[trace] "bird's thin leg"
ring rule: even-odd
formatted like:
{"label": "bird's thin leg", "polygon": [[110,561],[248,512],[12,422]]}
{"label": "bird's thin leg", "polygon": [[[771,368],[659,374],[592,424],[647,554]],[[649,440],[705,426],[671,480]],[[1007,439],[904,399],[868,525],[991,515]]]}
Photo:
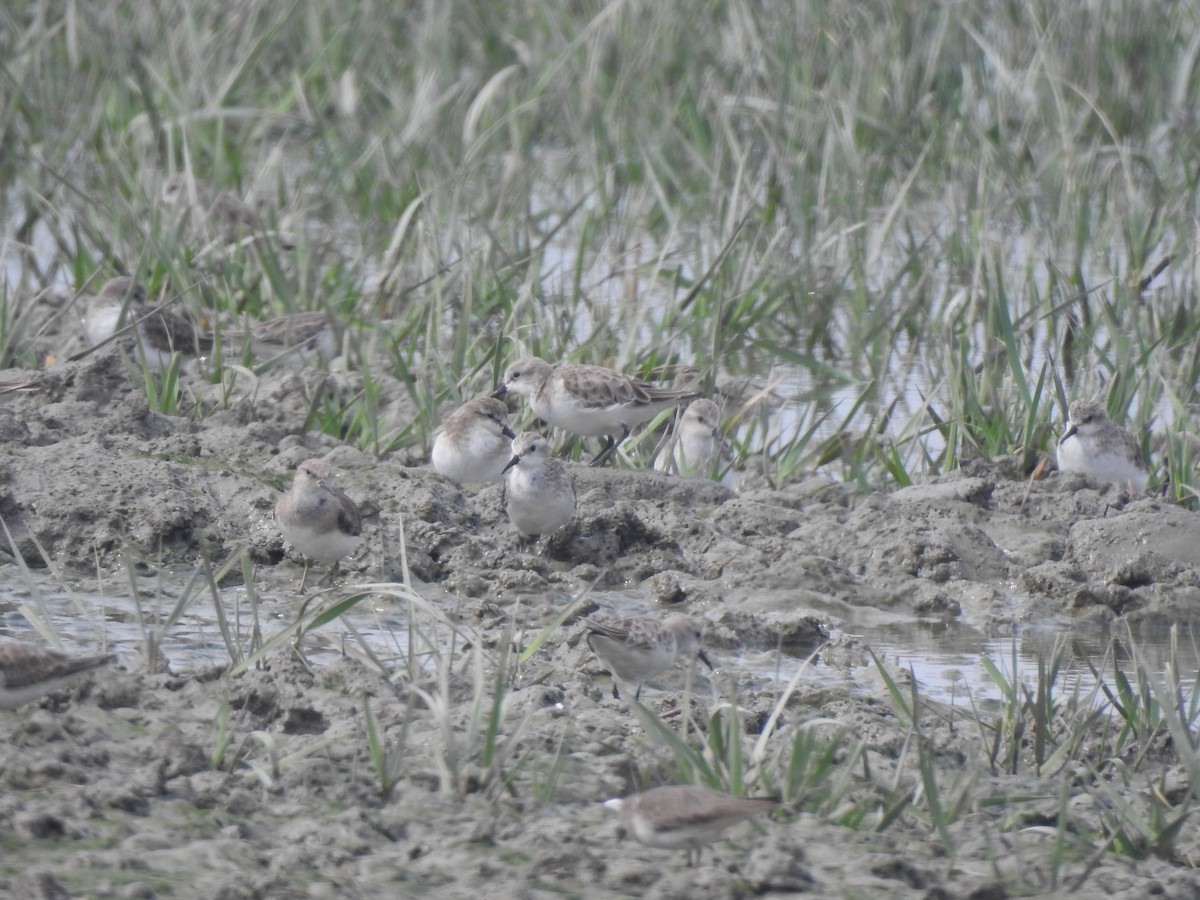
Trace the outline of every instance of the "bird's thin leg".
{"label": "bird's thin leg", "polygon": [[306,581],[310,566],[310,562],[306,555],[305,560],[305,566],[299,591],[302,595],[305,591]]}
{"label": "bird's thin leg", "polygon": [[603,465],[615,454],[618,447],[630,434],[630,428],[626,425],[622,425],[622,433],[620,437],[616,439],[609,435],[609,443],[592,462],[591,466],[595,467]]}
{"label": "bird's thin leg", "polygon": [[609,434],[607,444],[594,458],[589,466],[595,467],[602,466],[608,459],[614,451],[616,444],[613,437]]}

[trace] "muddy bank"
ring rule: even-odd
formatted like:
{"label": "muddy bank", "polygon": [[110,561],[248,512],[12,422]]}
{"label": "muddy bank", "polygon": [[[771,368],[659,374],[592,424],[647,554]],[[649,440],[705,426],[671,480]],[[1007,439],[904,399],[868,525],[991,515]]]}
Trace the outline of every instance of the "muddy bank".
{"label": "muddy bank", "polygon": [[[1134,628],[1191,619],[1200,608],[1200,516],[1057,473],[1030,484],[1012,460],[978,461],[930,483],[866,497],[817,474],[793,485],[732,493],[719,485],[643,471],[575,469],[581,515],[538,548],[520,547],[501,507],[499,487],[465,490],[433,474],[418,447],[380,461],[303,430],[314,390],[355,393],[357,376],[304,370],[269,373],[227,396],[196,380],[187,384],[204,417],[153,414],[129,361],[116,350],[46,372],[41,389],[0,399],[0,512],[25,563],[60,567],[80,579],[136,559],[142,575],[249,551],[265,591],[289,593],[301,570],[273,527],[271,508],[299,461],[332,451],[344,491],[370,510],[363,551],[343,565],[343,584],[401,580],[403,545],[413,585],[465,636],[446,666],[409,667],[401,648],[375,661],[349,647],[343,660],[314,667],[283,650],[236,679],[219,669],[150,675],[134,653],[88,683],[0,719],[9,752],[0,766],[1,889],[14,896],[467,896],[485,888],[499,896],[732,896],[806,891],[818,896],[968,897],[1048,890],[1048,837],[1034,828],[1054,819],[1059,781],[995,774],[980,764],[979,739],[932,704],[923,722],[947,784],[969,771],[979,796],[1037,796],[999,831],[996,817],[974,807],[953,824],[954,857],[920,816],[903,816],[879,834],[806,812],[736,828],[690,871],[679,855],[618,839],[616,823],[596,801],[677,777],[671,751],[624,702],[610,699],[608,673],[587,650],[574,616],[512,672],[491,764],[477,703],[491,695],[494,663],[510,633],[521,650],[586,586],[636,592],[646,606],[685,608],[705,617],[717,672],[696,674],[690,706],[678,671],[646,691],[646,704],[674,728],[689,711],[700,730],[735,697],[750,743],[780,698],[781,684],[763,675],[761,661],[781,653],[798,663],[827,638],[825,666],[862,666],[867,652],[844,623],[917,617],[975,633],[1013,633],[1027,625],[1129,622]],[[906,780],[908,731],[881,685],[867,693],[799,680],[774,739],[783,747],[808,723],[831,738],[840,730],[865,740],[872,767]],[[1180,862],[1107,855],[1090,874],[1087,889],[1123,896],[1195,896],[1200,880]],[[385,791],[371,756],[365,702],[387,737],[395,786]],[[397,422],[412,414],[402,383],[384,384],[380,407]],[[1165,752],[1127,788],[1135,798],[1172,764]],[[221,586],[238,588],[240,567]]]}
{"label": "muddy bank", "polygon": [[[0,462],[0,510],[26,563],[44,565],[39,545],[57,565],[92,567],[96,558],[110,565],[130,550],[143,560],[192,564],[202,556],[217,560],[247,546],[255,562],[270,566],[285,559],[284,547],[272,520],[272,508],[299,461],[331,453],[343,488],[368,511],[366,551],[344,565],[359,577],[381,581],[396,576],[401,526],[413,577],[463,594],[497,599],[553,584],[566,591],[598,579],[604,586],[647,585],[657,603],[694,603],[710,613],[733,610],[776,618],[801,606],[833,616],[846,607],[963,618],[978,627],[1003,626],[1053,609],[1171,620],[1180,608],[1200,609],[1197,516],[1175,506],[1055,473],[1030,485],[1012,460],[979,460],[928,484],[863,497],[819,474],[780,490],[752,489],[736,494],[713,482],[640,471],[573,467],[582,515],[532,553],[522,552],[501,507],[499,486],[465,489],[432,473],[419,446],[379,461],[323,435],[301,433],[316,389],[352,396],[362,388],[357,376],[304,370],[269,373],[219,405],[212,399],[218,388],[193,381],[190,394],[208,413],[202,417],[173,417],[151,412],[126,358],[114,351],[48,371],[41,390],[10,395],[0,404],[0,431],[6,438]],[[381,404],[396,421],[413,415],[402,384],[385,382]]]}

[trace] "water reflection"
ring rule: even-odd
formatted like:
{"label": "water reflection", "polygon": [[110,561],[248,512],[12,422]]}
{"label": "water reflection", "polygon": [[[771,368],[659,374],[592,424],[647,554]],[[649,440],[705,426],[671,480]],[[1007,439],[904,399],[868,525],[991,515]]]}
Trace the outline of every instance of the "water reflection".
{"label": "water reflection", "polygon": [[1097,692],[1097,672],[1108,687],[1115,689],[1115,670],[1134,681],[1139,665],[1150,678],[1165,682],[1168,666],[1174,660],[1181,670],[1172,676],[1186,692],[1195,683],[1200,667],[1200,651],[1191,625],[1180,626],[1174,647],[1170,627],[1145,627],[1130,636],[1113,635],[1103,627],[1025,627],[1013,636],[990,637],[966,628],[932,630],[917,623],[910,625],[892,623],[862,637],[883,662],[912,672],[922,696],[945,702],[964,699],[1002,701],[1003,691],[982,661],[990,660],[1006,683],[1023,685],[1026,691],[1034,691],[1039,681],[1039,663],[1048,670],[1057,653],[1061,662],[1053,689],[1059,697]]}
{"label": "water reflection", "polygon": [[[1105,628],[1062,622],[1023,628],[1014,634],[992,635],[960,623],[890,620],[847,629],[813,659],[799,678],[808,690],[822,686],[878,693],[880,679],[865,648],[869,647],[886,665],[912,673],[921,696],[943,702],[989,704],[1002,700],[1003,692],[982,661],[989,659],[1005,683],[1019,683],[1032,692],[1039,679],[1039,662],[1048,667],[1057,653],[1062,662],[1054,689],[1059,697],[1096,691],[1095,671],[1113,688],[1117,669],[1134,681],[1139,664],[1152,679],[1164,680],[1173,657],[1181,670],[1173,676],[1186,693],[1200,671],[1200,643],[1191,625],[1180,625],[1174,641],[1169,626],[1149,626],[1114,636]],[[68,650],[76,652],[115,651],[126,667],[142,667],[148,631],[158,629],[158,648],[172,672],[187,673],[227,665],[231,658],[211,594],[205,590],[187,605],[168,629],[154,623],[166,622],[191,576],[187,571],[159,572],[153,591],[136,599],[107,585],[103,591],[79,584],[65,587],[48,573],[23,573],[13,565],[0,570],[0,637],[34,641],[43,640],[35,623],[45,616]],[[408,605],[383,596],[364,599],[348,613],[303,636],[304,656],[316,666],[359,652],[360,642],[383,662],[399,664],[409,651]],[[296,621],[304,603],[278,574],[265,573],[253,600],[243,586],[219,591],[226,625],[244,653],[249,653],[256,636],[264,640]],[[717,653],[720,665],[744,687],[781,689],[807,662],[803,647],[792,655],[771,647],[749,647]],[[593,592],[602,613],[622,616],[656,611],[654,603],[644,590]]]}

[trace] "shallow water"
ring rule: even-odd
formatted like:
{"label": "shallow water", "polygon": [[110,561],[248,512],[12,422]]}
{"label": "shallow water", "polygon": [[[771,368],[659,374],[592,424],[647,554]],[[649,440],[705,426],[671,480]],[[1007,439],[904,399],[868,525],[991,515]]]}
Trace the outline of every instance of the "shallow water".
{"label": "shallow water", "polygon": [[[186,673],[228,664],[231,658],[211,596],[205,587],[178,616],[172,616],[177,598],[185,592],[191,573],[184,569],[166,570],[139,586],[137,599],[124,576],[110,578],[100,590],[94,582],[65,587],[52,576],[41,572],[22,573],[14,565],[0,568],[0,636],[38,641],[40,629],[33,623],[45,614],[67,650],[89,652],[107,648],[118,653],[122,663],[132,668],[140,665],[148,637],[155,634],[159,649],[172,671]],[[307,660],[318,665],[346,652],[358,632],[381,659],[392,659],[407,643],[407,618],[401,606],[386,599],[362,601],[348,617],[336,619],[305,635],[301,646]],[[263,640],[292,624],[304,608],[305,600],[293,591],[259,588],[253,602],[243,586],[219,589],[225,619],[244,655],[254,646],[256,626]],[[312,610],[330,595],[310,590],[308,599]]]}
{"label": "shallow water", "polygon": [[[1099,689],[1093,666],[1110,688],[1114,687],[1113,643],[1104,629],[1072,627],[1068,632],[1036,627],[1021,628],[1015,635],[999,637],[964,636],[956,627],[939,632],[916,625],[882,628],[869,643],[881,660],[912,672],[922,695],[945,702],[962,701],[968,697],[978,701],[1001,701],[1003,692],[981,661],[988,658],[1007,683],[1019,682],[1032,691],[1039,680],[1039,659],[1048,666],[1057,647],[1062,646],[1064,651],[1055,690],[1060,698],[1076,692],[1091,693]],[[1119,670],[1133,681],[1139,664],[1151,678],[1163,680],[1172,656],[1171,630],[1164,628],[1136,636],[1136,659],[1129,655],[1129,640],[1121,640],[1116,663]],[[1195,683],[1200,667],[1200,655],[1190,626],[1184,626],[1177,647],[1178,677],[1170,680],[1187,694]],[[1099,693],[1093,702],[1102,702],[1104,693]]]}
{"label": "shallow water", "polygon": [[[1037,683],[1039,659],[1048,664],[1056,648],[1063,644],[1062,664],[1055,688],[1058,696],[1098,691],[1093,665],[1113,687],[1113,642],[1105,629],[1075,625],[1022,627],[1010,634],[990,636],[960,622],[891,621],[844,624],[835,633],[833,647],[820,650],[813,659],[774,650],[718,651],[711,654],[719,671],[749,678],[760,688],[783,687],[804,667],[801,684],[856,688],[865,693],[879,689],[879,676],[866,647],[887,665],[912,673],[922,697],[947,703],[989,705],[1003,700],[1003,692],[982,661],[988,658],[1009,682],[1016,680],[1031,689]],[[136,601],[124,576],[108,578],[100,591],[94,582],[64,585],[45,571],[22,573],[15,565],[0,568],[0,637],[33,641],[43,640],[34,622],[45,612],[66,650],[82,653],[111,649],[129,669],[143,666],[147,636],[160,631],[159,649],[171,672],[187,673],[224,665],[231,659],[210,597],[205,589],[165,631],[158,623],[166,621],[192,574],[184,569],[162,571],[139,586],[140,598]],[[360,655],[360,640],[375,657],[391,665],[401,665],[409,652],[408,605],[383,596],[364,600],[349,613],[305,635],[300,646],[306,659],[316,667],[345,655]],[[1190,625],[1183,625],[1173,647],[1170,628],[1143,629],[1133,639],[1136,659],[1129,653],[1130,637],[1117,638],[1118,668],[1133,680],[1139,663],[1152,678],[1163,679],[1174,652],[1180,671],[1173,680],[1188,695],[1200,670],[1200,643]],[[292,624],[304,606],[304,597],[273,585],[256,592],[256,613],[243,586],[220,590],[227,620],[245,655],[253,646],[256,620],[264,640]],[[654,604],[643,590],[592,592],[602,615],[629,615],[655,612]],[[663,689],[677,689],[682,676],[675,671],[658,682]],[[707,685],[708,671],[697,667],[697,685]],[[310,603],[319,603],[331,595],[310,591]],[[443,600],[443,609],[455,601]]]}
{"label": "shallow water", "polygon": [[[802,682],[837,686],[853,685],[864,692],[877,690],[879,675],[865,648],[869,648],[884,664],[912,672],[921,696],[946,703],[965,702],[969,698],[980,703],[1001,701],[1003,692],[982,661],[987,658],[1010,684],[1014,679],[1030,688],[1037,683],[1039,659],[1048,664],[1060,642],[1065,645],[1055,690],[1061,698],[1077,691],[1092,692],[1098,688],[1091,666],[1101,672],[1110,688],[1113,683],[1112,638],[1106,629],[1064,622],[1014,628],[1010,634],[990,636],[960,622],[927,622],[908,618],[880,623],[876,610],[864,610],[864,623],[845,622],[833,636],[833,652],[818,651],[813,659],[774,650],[712,655],[719,668],[735,667],[765,682],[776,681],[782,689],[803,667]],[[1179,671],[1171,681],[1187,694],[1200,675],[1200,643],[1190,624],[1181,626],[1174,648],[1170,628],[1142,629],[1133,639],[1137,658],[1130,657],[1130,637],[1119,638],[1118,668],[1132,681],[1139,663],[1152,678],[1162,679],[1175,650]],[[609,613],[624,615],[654,612],[653,602],[642,591],[593,592],[591,596]],[[859,653],[841,652],[847,637]],[[861,664],[846,664],[846,657],[863,656]]]}

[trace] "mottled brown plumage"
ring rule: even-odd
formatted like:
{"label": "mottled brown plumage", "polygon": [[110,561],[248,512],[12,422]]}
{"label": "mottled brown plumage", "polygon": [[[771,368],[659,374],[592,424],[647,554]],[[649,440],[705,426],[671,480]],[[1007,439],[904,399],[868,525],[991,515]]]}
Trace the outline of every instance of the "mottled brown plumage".
{"label": "mottled brown plumage", "polygon": [[637,685],[635,699],[639,701],[642,684],[682,659],[691,664],[697,657],[712,670],[713,664],[701,646],[703,631],[703,621],[678,613],[664,617],[642,615],[613,619],[586,620],[589,630],[587,641],[590,648],[609,665],[614,674],[613,697],[619,700],[618,678]]}
{"label": "mottled brown plumage", "polygon": [[336,573],[338,561],[354,552],[360,540],[362,528],[359,510],[352,500],[333,483],[334,474],[328,463],[320,459],[310,459],[298,467],[291,489],[277,501],[275,515],[283,537],[305,557],[305,568],[300,588],[304,592],[310,560],[334,562],[330,578]]}
{"label": "mottled brown plumage", "polygon": [[120,276],[105,282],[99,293],[89,298],[87,304],[85,331],[90,345],[98,345],[126,327],[136,331],[135,339],[137,352],[149,368],[159,371],[168,367],[175,351],[185,356],[202,354],[211,351],[213,344],[212,337],[200,332],[192,322],[180,314],[167,308],[157,309],[148,303],[146,288],[130,276]]}
{"label": "mottled brown plumage", "polygon": [[553,366],[538,357],[528,357],[510,365],[493,396],[502,397],[509,392],[525,397],[535,415],[549,424],[574,434],[586,436],[608,436],[608,443],[591,465],[600,465],[607,461],[633,428],[650,420],[661,411],[681,402],[701,396],[695,391],[664,388],[614,370],[592,365],[576,364]]}
{"label": "mottled brown plumage", "polygon": [[604,805],[619,811],[624,826],[635,839],[648,846],[669,849],[687,849],[689,866],[698,864],[702,847],[716,840],[727,829],[737,823],[777,807],[780,802],[777,798],[755,798],[739,797],[702,787],[683,785],[656,788],[621,799],[607,800]]}
{"label": "mottled brown plumage", "polygon": [[114,660],[114,654],[74,656],[39,645],[20,642],[0,642],[0,709],[15,709],[54,691],[89,672]]}

